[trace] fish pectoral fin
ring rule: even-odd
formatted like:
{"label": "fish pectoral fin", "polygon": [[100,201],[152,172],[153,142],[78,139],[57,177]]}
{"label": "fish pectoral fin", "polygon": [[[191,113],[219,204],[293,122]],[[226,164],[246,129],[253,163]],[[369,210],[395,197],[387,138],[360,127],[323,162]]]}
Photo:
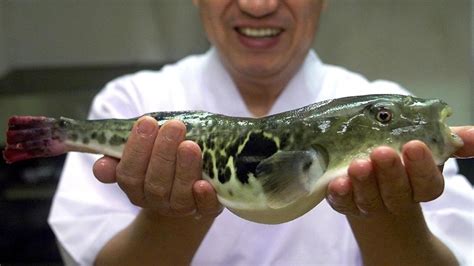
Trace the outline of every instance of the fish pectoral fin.
{"label": "fish pectoral fin", "polygon": [[312,149],[304,151],[280,151],[260,162],[256,169],[256,177],[261,184],[267,198],[268,207],[276,209],[282,208],[303,197],[311,193],[315,183],[318,179],[326,171],[327,165],[326,159],[322,154]]}

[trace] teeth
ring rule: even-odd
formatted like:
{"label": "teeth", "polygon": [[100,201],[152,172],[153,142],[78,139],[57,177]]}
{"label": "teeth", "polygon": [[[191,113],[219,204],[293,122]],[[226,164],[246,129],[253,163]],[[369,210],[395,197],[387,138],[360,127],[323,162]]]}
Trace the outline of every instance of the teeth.
{"label": "teeth", "polygon": [[238,30],[240,33],[249,37],[254,37],[259,38],[270,37],[278,35],[281,31],[280,29],[272,28],[238,28]]}

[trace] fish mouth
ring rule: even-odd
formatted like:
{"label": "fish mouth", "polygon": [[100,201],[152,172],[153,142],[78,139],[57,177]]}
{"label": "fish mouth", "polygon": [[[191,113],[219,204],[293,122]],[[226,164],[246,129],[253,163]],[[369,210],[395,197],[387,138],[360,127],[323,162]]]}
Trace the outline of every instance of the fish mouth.
{"label": "fish mouth", "polygon": [[447,118],[451,116],[453,113],[452,108],[450,106],[446,105],[445,105],[443,109],[441,111],[440,118],[440,122],[445,123]]}
{"label": "fish mouth", "polygon": [[445,150],[446,150],[448,154],[447,155],[449,156],[453,154],[453,153],[464,145],[463,141],[456,133],[452,132],[449,126],[447,126],[446,121],[453,113],[453,111],[451,107],[447,105],[445,105],[440,114],[440,123],[442,127],[444,132],[445,140]]}

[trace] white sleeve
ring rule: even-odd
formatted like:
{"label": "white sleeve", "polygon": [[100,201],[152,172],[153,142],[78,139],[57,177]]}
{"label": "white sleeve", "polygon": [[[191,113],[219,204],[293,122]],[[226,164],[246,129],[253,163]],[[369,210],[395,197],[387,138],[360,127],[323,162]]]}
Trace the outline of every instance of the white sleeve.
{"label": "white sleeve", "polygon": [[458,171],[457,165],[454,159],[451,159],[446,162],[444,170],[445,182],[445,189],[442,195],[434,201],[422,204],[426,220],[429,228],[444,244],[448,246],[455,255],[461,265],[474,265],[474,195],[473,187],[465,177],[457,173]]}
{"label": "white sleeve", "polygon": [[[96,180],[92,173],[92,165],[99,156],[95,155],[76,153],[70,153],[66,160],[61,178],[53,202],[49,218],[49,222],[61,246],[69,258],[69,264],[92,265],[96,256],[103,246],[115,235],[129,224],[136,216],[139,209],[131,204],[128,199],[116,184],[103,184]],[[96,97],[92,105],[90,117],[94,119],[113,117],[119,118],[124,117],[133,117],[140,113],[138,99],[135,95],[135,89],[129,78],[122,78],[111,83]],[[70,261],[71,257],[75,263]]]}

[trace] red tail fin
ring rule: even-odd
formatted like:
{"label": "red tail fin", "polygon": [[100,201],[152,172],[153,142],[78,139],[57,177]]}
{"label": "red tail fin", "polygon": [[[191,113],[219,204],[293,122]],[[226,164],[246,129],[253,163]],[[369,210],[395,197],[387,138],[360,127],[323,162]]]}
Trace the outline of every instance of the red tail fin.
{"label": "red tail fin", "polygon": [[22,116],[14,116],[9,119],[9,128],[6,134],[7,138],[6,148],[3,154],[4,160],[8,163],[34,158],[56,156],[66,152],[66,147],[64,143],[65,135],[64,131],[60,127],[56,119],[44,117]]}

